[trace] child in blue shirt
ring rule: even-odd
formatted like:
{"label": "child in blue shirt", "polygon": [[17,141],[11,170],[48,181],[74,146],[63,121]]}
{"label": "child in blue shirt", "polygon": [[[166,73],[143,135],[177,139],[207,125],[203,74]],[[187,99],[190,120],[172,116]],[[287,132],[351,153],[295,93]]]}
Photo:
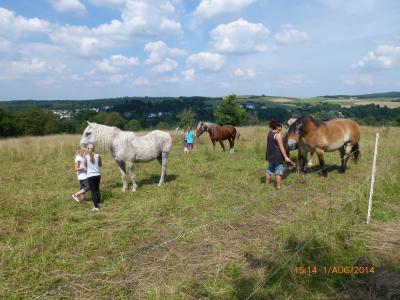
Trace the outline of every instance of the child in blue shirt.
{"label": "child in blue shirt", "polygon": [[189,129],[186,133],[185,137],[187,149],[187,152],[185,153],[191,153],[189,152],[193,149],[194,139],[194,131],[193,133],[192,128],[189,128]]}

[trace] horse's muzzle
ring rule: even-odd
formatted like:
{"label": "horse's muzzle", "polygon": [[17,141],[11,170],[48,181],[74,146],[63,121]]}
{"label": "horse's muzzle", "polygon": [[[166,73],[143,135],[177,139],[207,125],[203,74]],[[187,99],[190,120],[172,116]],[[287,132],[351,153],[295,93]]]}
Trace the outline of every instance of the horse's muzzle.
{"label": "horse's muzzle", "polygon": [[295,150],[297,145],[297,142],[289,140],[288,139],[287,145],[287,149],[290,150]]}

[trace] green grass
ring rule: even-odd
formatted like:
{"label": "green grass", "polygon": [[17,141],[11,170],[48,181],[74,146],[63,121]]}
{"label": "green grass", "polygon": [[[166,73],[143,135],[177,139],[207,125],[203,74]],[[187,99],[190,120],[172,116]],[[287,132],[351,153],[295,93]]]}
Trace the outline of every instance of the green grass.
{"label": "green grass", "polygon": [[[364,225],[367,207],[368,186],[375,132],[381,132],[372,223],[391,222],[399,218],[394,207],[398,207],[398,182],[400,174],[398,128],[363,128],[361,145],[362,157],[360,164],[349,163],[349,169],[346,175],[331,171],[327,180],[313,173],[303,176],[292,172],[284,181],[284,185],[293,185],[277,194],[272,187],[265,187],[262,182],[265,165],[264,156],[267,128],[263,127],[241,128],[241,138],[233,155],[221,152],[219,148],[213,153],[208,136],[202,136],[195,145],[195,151],[189,156],[183,155],[182,133],[174,134],[174,147],[168,162],[168,175],[166,184],[161,189],[157,186],[160,170],[157,162],[137,165],[137,180],[139,185],[137,193],[123,192],[118,170],[109,153],[105,153],[101,188],[105,206],[99,213],[90,213],[91,202],[77,204],[70,199],[78,184],[73,171],[73,158],[80,136],[56,136],[0,140],[0,153],[3,159],[0,163],[0,251],[1,255],[0,286],[2,297],[8,299],[30,298],[62,286],[57,292],[46,296],[51,298],[184,299],[202,298],[217,299],[244,299],[259,283],[268,279],[253,298],[330,298],[345,278],[341,276],[309,277],[292,274],[295,266],[311,264],[354,264],[360,256],[379,262],[371,252],[366,251],[364,233],[370,229]],[[210,222],[211,224],[157,249],[152,249],[135,258],[138,252]],[[328,164],[338,164],[339,153],[328,153],[325,158]]]}

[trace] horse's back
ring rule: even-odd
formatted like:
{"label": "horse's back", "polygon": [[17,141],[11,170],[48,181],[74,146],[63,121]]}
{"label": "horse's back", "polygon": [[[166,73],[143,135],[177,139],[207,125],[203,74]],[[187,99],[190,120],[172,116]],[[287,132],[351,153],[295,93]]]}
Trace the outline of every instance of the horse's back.
{"label": "horse's back", "polygon": [[342,131],[344,135],[348,136],[348,138],[347,139],[353,143],[357,143],[359,141],[361,133],[361,129],[360,125],[356,122],[350,119],[335,118],[325,123],[329,125],[341,128]]}
{"label": "horse's back", "polygon": [[225,125],[221,126],[222,135],[226,138],[235,137],[237,131],[235,126],[231,125]]}
{"label": "horse's back", "polygon": [[154,130],[147,134],[147,136],[149,136],[159,144],[162,152],[168,152],[171,150],[172,144],[172,139],[171,135],[167,132],[159,130]]}

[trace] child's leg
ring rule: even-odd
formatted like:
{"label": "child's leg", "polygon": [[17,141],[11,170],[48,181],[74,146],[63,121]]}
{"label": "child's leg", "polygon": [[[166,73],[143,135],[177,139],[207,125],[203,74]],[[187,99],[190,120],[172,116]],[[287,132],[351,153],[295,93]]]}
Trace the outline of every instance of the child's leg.
{"label": "child's leg", "polygon": [[82,189],[75,193],[76,194],[74,195],[78,197],[86,193],[87,191],[84,189]]}
{"label": "child's leg", "polygon": [[266,185],[268,185],[271,183],[271,179],[273,172],[274,174],[275,168],[275,167],[273,163],[269,163],[268,167],[266,171],[265,180]]}
{"label": "child's leg", "polygon": [[276,189],[279,190],[281,189],[282,177],[283,176],[276,175]]}
{"label": "child's leg", "polygon": [[268,185],[270,184],[271,180],[271,176],[268,174],[266,174],[265,177],[265,184]]}
{"label": "child's leg", "polygon": [[285,167],[284,168],[284,164],[280,164],[278,165],[277,165],[275,170],[276,178],[276,189],[279,190],[281,189],[282,179]]}

